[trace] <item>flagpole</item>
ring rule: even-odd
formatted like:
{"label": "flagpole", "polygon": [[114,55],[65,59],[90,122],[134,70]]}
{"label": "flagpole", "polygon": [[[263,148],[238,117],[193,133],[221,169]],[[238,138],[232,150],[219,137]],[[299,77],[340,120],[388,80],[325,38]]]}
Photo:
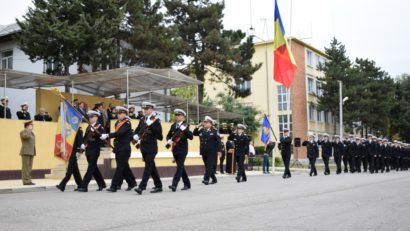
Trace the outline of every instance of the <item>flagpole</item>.
{"label": "flagpole", "polygon": [[[275,172],[275,148],[273,148],[272,151],[272,171],[274,175]],[[264,115],[268,123],[272,133],[273,134],[277,144],[278,141],[277,138],[275,134],[268,118],[265,113]]]}

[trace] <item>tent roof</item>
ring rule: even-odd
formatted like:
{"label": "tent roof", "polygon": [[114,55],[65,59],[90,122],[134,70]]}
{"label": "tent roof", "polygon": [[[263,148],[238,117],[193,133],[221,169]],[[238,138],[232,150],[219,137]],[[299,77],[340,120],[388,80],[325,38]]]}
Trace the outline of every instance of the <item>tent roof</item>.
{"label": "tent roof", "polygon": [[[130,98],[130,103],[139,105],[144,101],[148,101],[153,103],[157,105],[156,110],[165,112],[173,113],[174,108],[180,108],[186,111],[190,118],[198,118],[198,104],[189,102],[185,99],[173,96],[166,95],[154,92],[150,92],[135,96]],[[202,120],[204,116],[211,116],[215,121],[218,117],[221,119],[230,119],[239,118],[243,117],[239,114],[224,111],[218,108],[204,105],[199,105],[199,116]]]}
{"label": "tent roof", "polygon": [[31,73],[12,70],[0,70],[1,79],[0,83],[0,87],[4,87],[4,80],[5,72],[7,75],[7,87],[12,88],[22,89],[40,87],[54,87],[73,84],[75,89],[81,90],[96,96],[100,96],[105,97],[126,92],[127,86],[127,72],[128,74],[129,91],[134,92],[151,91],[155,90],[175,88],[193,85],[199,85],[203,83],[181,73],[176,70],[168,68],[164,69],[157,69],[138,67],[124,67],[115,69],[103,71],[77,74],[69,76],[55,76]]}

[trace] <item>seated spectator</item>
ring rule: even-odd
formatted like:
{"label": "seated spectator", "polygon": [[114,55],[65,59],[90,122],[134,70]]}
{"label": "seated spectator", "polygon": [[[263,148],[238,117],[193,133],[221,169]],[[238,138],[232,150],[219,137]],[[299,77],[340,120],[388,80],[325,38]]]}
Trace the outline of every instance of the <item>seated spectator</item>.
{"label": "seated spectator", "polygon": [[52,121],[52,117],[47,113],[49,112],[46,112],[45,108],[41,107],[39,110],[39,114],[35,115],[34,118],[35,121],[40,121],[47,122]]}
{"label": "seated spectator", "polygon": [[21,105],[21,111],[18,111],[16,114],[19,120],[31,120],[31,117],[29,112],[28,111],[28,104],[29,103],[25,102]]}
{"label": "seated spectator", "polygon": [[[8,98],[6,95],[5,97],[1,99],[0,104],[0,118],[12,119],[11,118],[11,112],[9,107],[7,107],[8,105]],[[5,113],[5,109],[6,107],[6,111]]]}

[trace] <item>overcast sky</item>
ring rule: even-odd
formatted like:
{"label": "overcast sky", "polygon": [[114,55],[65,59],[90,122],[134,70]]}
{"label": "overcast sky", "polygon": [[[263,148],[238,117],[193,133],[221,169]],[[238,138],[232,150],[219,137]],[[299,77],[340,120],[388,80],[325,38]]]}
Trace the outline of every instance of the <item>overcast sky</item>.
{"label": "overcast sky", "polygon": [[[302,39],[306,42],[322,50],[329,44],[333,36],[345,44],[349,56],[353,61],[356,57],[373,59],[380,66],[394,77],[402,73],[410,73],[410,1],[400,0],[278,0],[281,13],[287,35],[291,35]],[[251,25],[255,28],[255,35],[265,40],[273,38],[274,0],[225,0],[226,5],[224,23],[226,29],[241,29],[247,32]],[[28,6],[32,5],[31,0],[0,0],[0,24],[4,25],[12,23],[26,12]],[[292,1],[292,18],[290,12]]]}

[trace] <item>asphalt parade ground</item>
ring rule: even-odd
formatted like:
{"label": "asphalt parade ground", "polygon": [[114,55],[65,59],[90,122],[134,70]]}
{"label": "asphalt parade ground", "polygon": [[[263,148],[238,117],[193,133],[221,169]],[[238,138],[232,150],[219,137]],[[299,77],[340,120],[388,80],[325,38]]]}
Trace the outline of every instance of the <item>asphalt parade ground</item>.
{"label": "asphalt parade ground", "polygon": [[[237,183],[232,176],[219,176],[217,184],[205,186],[201,184],[201,177],[192,178],[192,190],[172,192],[168,189],[170,179],[163,180],[164,189],[163,193],[151,194],[147,190],[140,196],[133,191],[127,192],[122,190],[115,193],[97,192],[91,187],[88,193],[81,193],[70,190],[63,193],[53,189],[43,191],[0,194],[0,230],[60,230],[220,230],[384,230],[409,230],[410,222],[409,216],[410,208],[410,172],[393,172],[381,174],[345,174],[324,176],[322,172],[318,177],[309,177],[306,172],[296,172],[291,179],[283,180],[280,174],[270,175],[250,175],[246,183]],[[152,187],[151,179],[148,187]]]}

